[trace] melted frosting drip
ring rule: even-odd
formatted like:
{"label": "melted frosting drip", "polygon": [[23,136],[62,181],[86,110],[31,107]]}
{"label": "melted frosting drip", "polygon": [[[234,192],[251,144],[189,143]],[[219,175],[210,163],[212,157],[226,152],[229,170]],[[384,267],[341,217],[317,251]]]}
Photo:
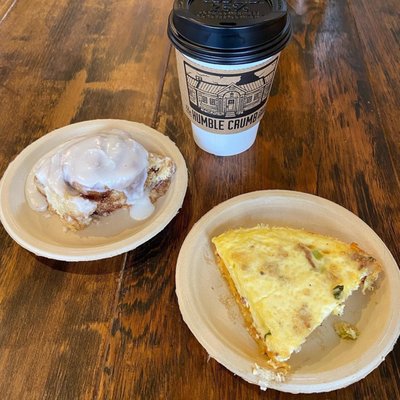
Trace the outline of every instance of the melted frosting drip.
{"label": "melted frosting drip", "polygon": [[113,130],[106,133],[98,133],[72,139],[48,153],[39,160],[29,175],[26,184],[25,191],[28,203],[33,210],[44,212],[47,208],[47,202],[45,198],[37,189],[35,182],[35,177],[45,189],[46,195],[49,190],[63,197],[67,196],[74,201],[76,207],[84,213],[93,213],[94,201],[86,199],[80,195],[92,192],[106,192],[110,190],[115,190],[125,193],[127,204],[131,206],[130,214],[133,219],[142,220],[150,216],[155,209],[143,187],[147,178],[148,158],[148,153],[144,147],[138,143],[125,132]]}

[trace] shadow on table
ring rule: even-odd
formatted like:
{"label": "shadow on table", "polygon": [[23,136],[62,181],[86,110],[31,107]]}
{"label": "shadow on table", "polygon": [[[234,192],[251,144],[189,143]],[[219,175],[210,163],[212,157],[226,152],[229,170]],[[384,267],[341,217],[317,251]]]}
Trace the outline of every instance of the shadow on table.
{"label": "shadow on table", "polygon": [[125,255],[118,256],[102,260],[82,262],[68,262],[60,261],[49,259],[43,257],[35,256],[38,263],[49,268],[63,272],[72,274],[87,275],[99,275],[112,274],[119,273],[123,267],[125,260]]}

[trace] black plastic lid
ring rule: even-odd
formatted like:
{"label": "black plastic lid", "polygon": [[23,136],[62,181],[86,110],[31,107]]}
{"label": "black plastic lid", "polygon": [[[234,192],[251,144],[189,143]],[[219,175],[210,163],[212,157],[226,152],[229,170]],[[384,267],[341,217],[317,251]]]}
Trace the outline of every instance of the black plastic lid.
{"label": "black plastic lid", "polygon": [[175,0],[173,9],[170,13],[168,27],[168,36],[176,48],[184,54],[198,60],[218,64],[240,64],[262,60],[281,51],[290,39],[292,31],[290,19],[285,1],[280,0]]}

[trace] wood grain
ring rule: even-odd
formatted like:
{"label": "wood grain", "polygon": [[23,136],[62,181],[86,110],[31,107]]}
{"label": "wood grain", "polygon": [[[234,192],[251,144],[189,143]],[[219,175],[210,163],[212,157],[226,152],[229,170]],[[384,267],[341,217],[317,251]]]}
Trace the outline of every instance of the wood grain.
{"label": "wood grain", "polygon": [[[25,2],[21,0],[11,7],[0,25],[1,44],[0,59],[0,92],[2,107],[0,111],[2,148],[0,154],[0,173],[4,172],[8,164],[25,146],[53,129],[75,121],[99,118],[116,118],[136,120],[150,124],[154,118],[169,50],[164,33],[165,26],[164,13],[154,13],[156,7],[153,3],[129,2],[116,3],[87,1],[43,2]],[[3,327],[0,334],[0,392],[3,399],[65,399],[92,398],[97,395],[97,388],[107,351],[121,274],[125,263],[125,256],[98,262],[69,264],[38,259],[15,244],[1,228],[0,311],[0,320]],[[148,18],[153,13],[153,24],[144,26],[137,22]]]}
{"label": "wood grain", "polygon": [[65,263],[39,258],[19,247],[0,226],[0,397],[6,399],[262,399],[288,400],[301,398],[313,400],[400,399],[399,344],[383,363],[363,380],[344,389],[325,394],[293,395],[270,390],[264,393],[234,375],[208,356],[182,320],[175,293],[175,267],[182,241],[198,219],[217,204],[239,194],[262,189],[291,189],[316,194],[334,201],[356,213],[378,233],[399,261],[400,253],[397,239],[400,233],[399,136],[399,6],[395,0],[383,2],[324,0],[288,1],[293,21],[294,37],[282,55],[265,116],[254,146],[245,153],[230,157],[215,157],[200,150],[194,143],[189,122],[182,112],[175,59],[166,35],[167,18],[172,1],[18,0],[6,0],[0,7],[0,140],[0,175],[22,149],[49,131],[72,122],[98,118],[120,118],[143,122],[160,130],[176,143],[186,160],[189,173],[188,191],[181,211],[161,233],[129,254],[107,260],[83,263]]}

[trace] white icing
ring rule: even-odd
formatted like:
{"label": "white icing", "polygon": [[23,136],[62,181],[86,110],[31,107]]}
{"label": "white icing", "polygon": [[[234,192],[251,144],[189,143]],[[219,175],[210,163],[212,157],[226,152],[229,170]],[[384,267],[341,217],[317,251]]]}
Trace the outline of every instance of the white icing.
{"label": "white icing", "polygon": [[154,206],[148,197],[149,196],[144,196],[141,198],[136,200],[133,205],[130,209],[130,217],[136,220],[142,220],[146,219],[153,213],[155,208]]}
{"label": "white icing", "polygon": [[110,132],[102,132],[72,139],[43,156],[36,164],[26,180],[25,193],[29,206],[36,211],[45,212],[48,203],[45,198],[37,189],[35,182],[35,177],[42,185],[48,200],[54,195],[69,198],[80,212],[89,215],[95,211],[96,203],[80,196],[80,191],[84,194],[89,191],[104,192],[111,190],[116,190],[124,193],[127,199],[127,204],[131,206],[130,214],[133,219],[141,220],[149,217],[154,212],[154,207],[144,189],[144,185],[147,178],[148,158],[148,153],[144,147],[138,143],[126,132],[114,130]]}
{"label": "white icing", "polygon": [[148,155],[147,151],[141,145],[135,141],[127,133],[122,132],[118,133],[106,133],[85,137],[77,143],[66,147],[63,153],[62,162],[62,171],[64,180],[71,184],[78,183],[84,190],[93,190],[98,192],[102,192],[112,189],[126,192],[132,200],[142,196],[144,184],[147,177]]}
{"label": "white icing", "polygon": [[37,186],[34,182],[34,178],[35,172],[33,169],[28,175],[25,187],[25,196],[27,200],[29,206],[34,210],[40,212],[44,212],[48,209],[48,204],[44,196],[37,190]]}

